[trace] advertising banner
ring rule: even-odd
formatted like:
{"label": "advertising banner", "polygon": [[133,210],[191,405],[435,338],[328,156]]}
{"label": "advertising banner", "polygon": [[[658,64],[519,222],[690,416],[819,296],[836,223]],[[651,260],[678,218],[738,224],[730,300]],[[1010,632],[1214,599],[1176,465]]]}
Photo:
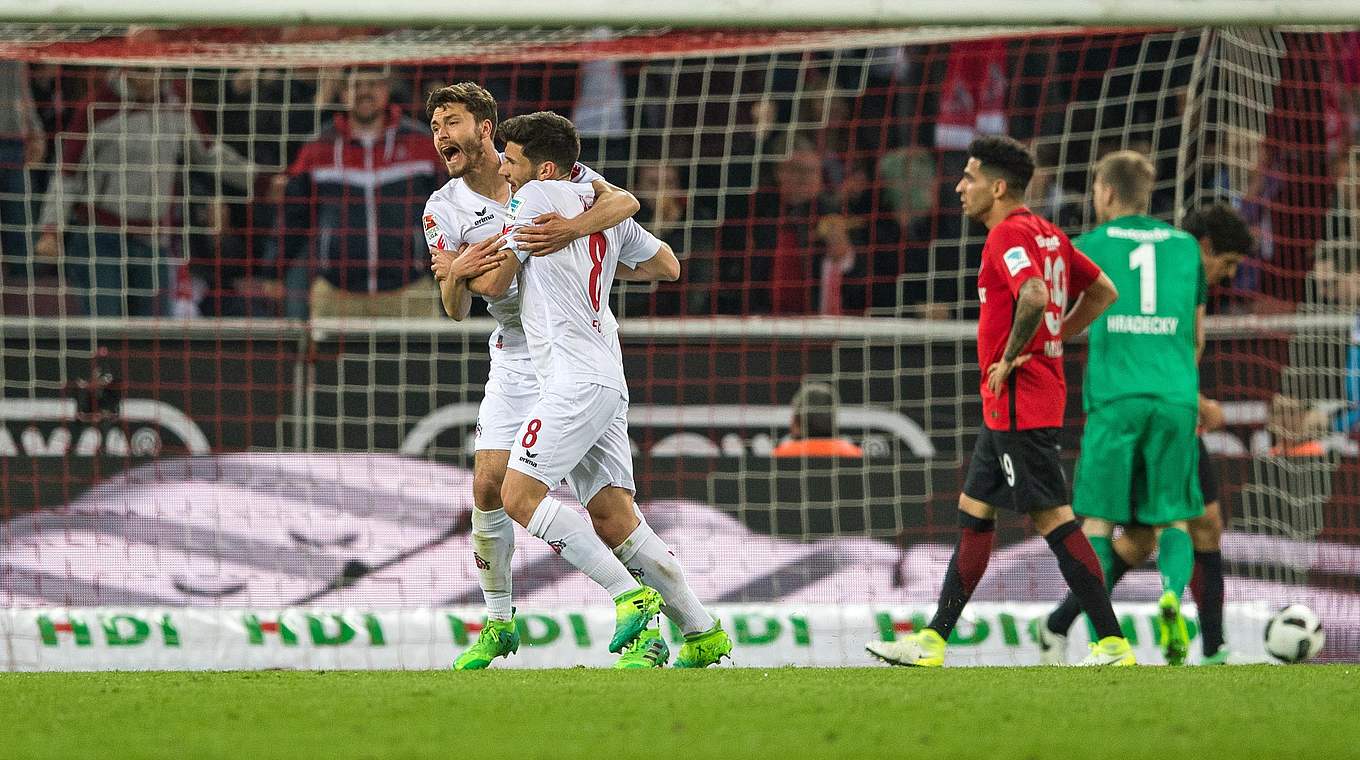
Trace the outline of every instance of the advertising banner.
{"label": "advertising banner", "polygon": [[[24,671],[153,670],[360,669],[417,670],[447,668],[460,650],[476,639],[484,620],[480,607],[399,610],[298,608],[267,610],[195,608],[113,608],[13,609],[0,612],[6,669]],[[714,605],[713,610],[735,643],[731,664],[738,667],[836,667],[875,665],[863,650],[867,640],[891,639],[927,624],[930,606],[766,604],[762,605]],[[514,668],[607,667],[615,658],[606,650],[614,626],[612,608],[602,606],[521,611],[517,618],[522,641],[519,653],[494,665]],[[980,602],[971,606],[953,636],[946,665],[1030,665],[1039,661],[1030,626],[1052,609],[1049,604]],[[1263,604],[1229,604],[1225,616],[1226,635],[1235,652],[1253,659],[1265,659],[1261,635],[1270,610]],[[1160,664],[1155,605],[1116,605],[1116,611],[1141,663]],[[1078,621],[1069,640],[1069,661],[1083,657],[1087,638],[1083,621]],[[674,653],[682,641],[681,633],[663,620],[663,631]]]}

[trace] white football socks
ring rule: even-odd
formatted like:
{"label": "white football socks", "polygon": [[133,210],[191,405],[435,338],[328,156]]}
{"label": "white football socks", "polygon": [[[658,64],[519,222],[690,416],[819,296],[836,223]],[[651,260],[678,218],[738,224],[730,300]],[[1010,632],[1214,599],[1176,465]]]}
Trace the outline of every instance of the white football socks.
{"label": "white football socks", "polygon": [[594,532],[589,523],[573,509],[564,507],[558,500],[546,495],[536,508],[527,528],[530,533],[544,540],[567,561],[601,586],[614,598],[638,588],[640,584]]}
{"label": "white football socks", "polygon": [[642,518],[639,525],[625,541],[612,551],[628,570],[639,576],[642,582],[660,592],[665,602],[661,611],[687,635],[706,631],[714,625],[714,621],[687,583],[681,564],[664,542]]}
{"label": "white football socks", "polygon": [[472,515],[472,525],[471,538],[479,581],[487,608],[488,619],[508,622],[512,617],[512,560],[514,549],[514,523],[503,509],[485,511],[474,509]]}

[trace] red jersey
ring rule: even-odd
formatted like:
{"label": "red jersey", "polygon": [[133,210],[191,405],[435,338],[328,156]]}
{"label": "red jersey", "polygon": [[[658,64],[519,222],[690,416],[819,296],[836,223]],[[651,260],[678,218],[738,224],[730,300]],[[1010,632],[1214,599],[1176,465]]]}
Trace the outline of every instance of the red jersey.
{"label": "red jersey", "polygon": [[[978,327],[978,359],[982,371],[981,388],[985,426],[995,430],[1019,430],[1062,426],[1065,407],[1066,391],[1060,330],[1069,299],[1085,290],[1101,273],[1099,267],[1074,248],[1063,231],[1022,206],[988,232],[978,276],[980,311]],[[1024,281],[1042,277],[1049,290],[1049,302],[1035,337],[1022,353],[1031,353],[1031,359],[1013,371],[999,396],[995,396],[987,388],[987,368],[1002,359],[1012,327],[1017,295]]]}

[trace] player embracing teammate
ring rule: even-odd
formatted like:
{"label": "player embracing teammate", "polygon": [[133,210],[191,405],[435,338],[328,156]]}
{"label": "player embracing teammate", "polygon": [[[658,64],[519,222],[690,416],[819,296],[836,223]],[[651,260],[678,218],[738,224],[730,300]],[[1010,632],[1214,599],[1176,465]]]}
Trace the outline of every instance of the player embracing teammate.
{"label": "player embracing teammate", "polygon": [[1062,340],[1085,329],[1118,296],[1112,281],[1055,226],[1024,207],[1023,195],[1036,167],[1031,153],[1018,142],[1002,135],[979,138],[969,146],[969,159],[957,188],[965,215],[989,228],[978,276],[979,310],[978,341],[983,419],[959,503],[960,536],[946,573],[934,617],[925,628],[893,642],[873,641],[865,646],[871,654],[892,665],[942,666],[947,641],[988,564],[998,507],[1027,514],[1055,555],[1065,581],[1091,619],[1098,637],[1083,665],[1132,665],[1136,660],[1114,614],[1096,553],[1076,522],[1060,457],[1059,431],[1063,423],[1066,393],[1062,354]]}
{"label": "player embracing teammate", "polygon": [[[546,112],[510,119],[497,127],[494,99],[477,84],[463,83],[432,92],[427,108],[436,145],[454,178],[427,204],[426,233],[446,312],[458,319],[467,314],[471,293],[485,296],[499,325],[491,340],[492,368],[478,421],[473,522],[474,559],[489,611],[479,640],[455,660],[454,669],[480,669],[518,649],[519,638],[511,607],[514,520],[609,592],[616,604],[616,628],[609,650],[622,653],[616,668],[660,667],[669,660],[669,650],[651,622],[660,610],[686,634],[676,667],[706,667],[731,652],[731,641],[689,588],[679,563],[633,503],[632,461],[626,422],[628,396],[609,293],[614,276],[641,280],[676,279],[680,266],[672,251],[629,218],[637,202],[577,163],[580,142],[569,120]],[[589,511],[590,523],[547,493],[564,479]],[[506,141],[506,155],[496,154],[492,137],[499,133]]]}

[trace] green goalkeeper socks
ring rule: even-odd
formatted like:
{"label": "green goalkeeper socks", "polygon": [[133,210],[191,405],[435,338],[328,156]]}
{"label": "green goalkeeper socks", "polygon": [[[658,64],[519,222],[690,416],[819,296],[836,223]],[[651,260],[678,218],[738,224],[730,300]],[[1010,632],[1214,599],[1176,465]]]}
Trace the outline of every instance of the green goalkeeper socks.
{"label": "green goalkeeper socks", "polygon": [[1111,589],[1117,579],[1113,577],[1112,569],[1114,553],[1112,537],[1104,536],[1088,536],[1091,545],[1099,561],[1107,592]]}
{"label": "green goalkeeper socks", "polygon": [[1166,527],[1161,530],[1158,540],[1158,568],[1160,572],[1164,591],[1171,591],[1180,599],[1191,577],[1194,563],[1194,552],[1191,538],[1186,531],[1175,527]]}

